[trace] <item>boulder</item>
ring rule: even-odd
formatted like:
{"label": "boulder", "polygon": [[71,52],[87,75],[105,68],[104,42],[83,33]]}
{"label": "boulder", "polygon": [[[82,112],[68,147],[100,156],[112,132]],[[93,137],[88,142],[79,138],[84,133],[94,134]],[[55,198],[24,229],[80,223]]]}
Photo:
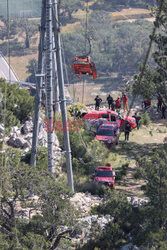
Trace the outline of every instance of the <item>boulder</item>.
{"label": "boulder", "polygon": [[14,143],[14,147],[19,148],[23,148],[23,147],[26,142],[23,138],[19,137],[15,139]]}
{"label": "boulder", "polygon": [[16,126],[14,126],[11,131],[12,132],[17,134],[20,133],[20,128]]}
{"label": "boulder", "polygon": [[21,133],[26,135],[31,132],[33,131],[33,124],[32,120],[27,120],[24,124],[21,129]]}
{"label": "boulder", "polygon": [[26,148],[30,149],[31,147],[30,143],[28,143],[27,141],[23,144],[22,149],[26,149]]}
{"label": "boulder", "polygon": [[30,146],[26,140],[23,140],[25,139],[21,137],[17,137],[17,138],[13,136],[11,136],[7,142],[9,146],[11,146],[17,148],[26,149],[24,148],[30,147]]}
{"label": "boulder", "polygon": [[14,146],[15,144],[15,137],[13,136],[11,136],[7,142],[8,145],[14,147],[16,146]]}
{"label": "boulder", "polygon": [[27,139],[27,141],[30,145],[31,147],[32,143],[32,134],[28,134],[27,138],[26,136],[25,139],[26,141]]}
{"label": "boulder", "polygon": [[89,215],[90,210],[95,204],[98,205],[102,202],[102,199],[100,197],[94,196],[89,193],[76,193],[70,200],[72,204],[73,204],[75,208],[80,210],[82,216],[86,216],[85,217]]}

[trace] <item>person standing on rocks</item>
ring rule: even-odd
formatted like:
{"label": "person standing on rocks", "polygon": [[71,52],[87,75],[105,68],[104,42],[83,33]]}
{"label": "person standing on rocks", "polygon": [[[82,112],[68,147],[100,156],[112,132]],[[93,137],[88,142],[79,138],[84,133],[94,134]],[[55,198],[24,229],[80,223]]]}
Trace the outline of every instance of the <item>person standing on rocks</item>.
{"label": "person standing on rocks", "polygon": [[125,108],[126,108],[128,112],[128,98],[126,94],[127,93],[124,93],[122,98],[123,104],[123,108],[125,113]]}
{"label": "person standing on rocks", "polygon": [[113,99],[112,108],[111,106],[112,111],[115,111],[116,105],[116,103]]}
{"label": "person standing on rocks", "polygon": [[151,100],[147,99],[143,101],[144,107],[146,109],[151,106]]}
{"label": "person standing on rocks", "polygon": [[159,94],[157,98],[157,112],[160,110],[161,111],[163,100],[161,95]]}
{"label": "person standing on rocks", "polygon": [[125,141],[128,141],[129,139],[129,135],[131,131],[131,126],[129,122],[127,121],[125,121]]}
{"label": "person standing on rocks", "polygon": [[94,98],[95,102],[95,110],[99,110],[100,105],[102,101],[102,99],[97,95],[95,99]]}
{"label": "person standing on rocks", "polygon": [[166,118],[165,115],[166,106],[164,102],[162,105],[162,110],[161,108],[162,114],[162,115],[161,119],[165,119]]}
{"label": "person standing on rocks", "polygon": [[115,104],[117,112],[119,112],[121,108],[121,101],[119,96],[118,96],[115,102]]}
{"label": "person standing on rocks", "polygon": [[134,117],[136,121],[137,128],[139,131],[140,123],[139,122],[141,118],[137,113],[137,111],[134,116],[131,117]]}
{"label": "person standing on rocks", "polygon": [[107,98],[108,105],[109,109],[111,108],[113,101],[113,99],[111,95],[109,94]]}

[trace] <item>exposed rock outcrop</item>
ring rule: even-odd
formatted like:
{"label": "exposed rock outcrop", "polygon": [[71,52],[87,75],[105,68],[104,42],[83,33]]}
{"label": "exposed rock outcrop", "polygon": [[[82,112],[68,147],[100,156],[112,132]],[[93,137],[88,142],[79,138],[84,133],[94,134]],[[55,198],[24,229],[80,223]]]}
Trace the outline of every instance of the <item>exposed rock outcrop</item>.
{"label": "exposed rock outcrop", "polygon": [[[19,148],[23,150],[23,154],[24,153],[28,152],[31,148],[32,147],[33,127],[33,122],[31,117],[29,117],[27,121],[25,121],[21,128],[20,128],[16,126],[12,128],[9,138],[7,141],[8,145],[15,148]],[[60,164],[59,164],[62,158],[62,154],[61,150],[59,146],[59,142],[57,136],[55,132],[53,132],[53,149],[54,155],[53,153],[54,166],[55,172],[60,171]],[[43,120],[41,119],[40,118],[39,129],[38,142],[38,146],[43,147],[47,147],[47,132],[45,129],[45,124]]]}
{"label": "exposed rock outcrop", "polygon": [[92,215],[90,214],[91,208],[102,203],[103,199],[96,195],[92,195],[89,193],[76,193],[70,200],[74,207],[80,211],[80,217],[78,221],[77,228],[72,234],[71,236],[73,244],[74,243],[79,243],[84,244],[88,242],[90,240],[92,231],[97,230],[97,233],[104,229],[105,229],[106,225],[114,219],[109,215],[101,216],[96,215]]}

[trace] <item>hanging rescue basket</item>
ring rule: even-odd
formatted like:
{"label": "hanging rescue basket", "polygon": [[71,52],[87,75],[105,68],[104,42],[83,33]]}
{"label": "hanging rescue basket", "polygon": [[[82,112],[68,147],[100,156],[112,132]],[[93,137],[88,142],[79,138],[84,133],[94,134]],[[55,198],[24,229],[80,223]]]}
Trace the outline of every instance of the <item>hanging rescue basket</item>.
{"label": "hanging rescue basket", "polygon": [[80,75],[92,75],[94,80],[95,79],[97,78],[97,74],[95,65],[93,61],[91,61],[91,57],[89,56],[82,56],[80,57],[75,57],[75,58],[72,64],[72,69],[78,78],[80,78]]}

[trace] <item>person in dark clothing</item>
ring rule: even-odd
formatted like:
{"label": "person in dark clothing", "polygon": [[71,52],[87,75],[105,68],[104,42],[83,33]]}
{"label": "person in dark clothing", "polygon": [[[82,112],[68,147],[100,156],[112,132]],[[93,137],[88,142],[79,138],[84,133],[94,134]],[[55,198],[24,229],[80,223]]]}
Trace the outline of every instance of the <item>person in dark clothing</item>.
{"label": "person in dark clothing", "polygon": [[129,134],[131,130],[131,126],[129,122],[127,121],[125,121],[125,141],[128,141],[129,139]]}
{"label": "person in dark clothing", "polygon": [[113,112],[114,110],[115,112],[116,105],[115,101],[113,101],[112,104],[111,108]]}
{"label": "person in dark clothing", "polygon": [[137,111],[134,116],[131,117],[134,117],[136,121],[137,129],[139,130],[140,125],[139,122],[141,118],[137,113]]}
{"label": "person in dark clothing", "polygon": [[143,101],[144,107],[146,109],[151,106],[151,101],[148,99],[147,99]]}
{"label": "person in dark clothing", "polygon": [[94,98],[95,102],[95,110],[99,110],[100,105],[102,101],[102,99],[97,95],[95,99]]}
{"label": "person in dark clothing", "polygon": [[157,112],[160,110],[161,111],[163,100],[161,95],[159,94],[157,98]]}
{"label": "person in dark clothing", "polygon": [[109,110],[111,108],[113,101],[113,99],[111,95],[109,94],[107,98]]}
{"label": "person in dark clothing", "polygon": [[162,106],[162,110],[161,108],[162,114],[162,115],[161,119],[165,119],[166,118],[165,115],[166,106],[163,102]]}
{"label": "person in dark clothing", "polygon": [[116,101],[115,102],[116,106],[115,104],[117,112],[119,112],[121,108],[121,101],[119,96],[118,96]]}

